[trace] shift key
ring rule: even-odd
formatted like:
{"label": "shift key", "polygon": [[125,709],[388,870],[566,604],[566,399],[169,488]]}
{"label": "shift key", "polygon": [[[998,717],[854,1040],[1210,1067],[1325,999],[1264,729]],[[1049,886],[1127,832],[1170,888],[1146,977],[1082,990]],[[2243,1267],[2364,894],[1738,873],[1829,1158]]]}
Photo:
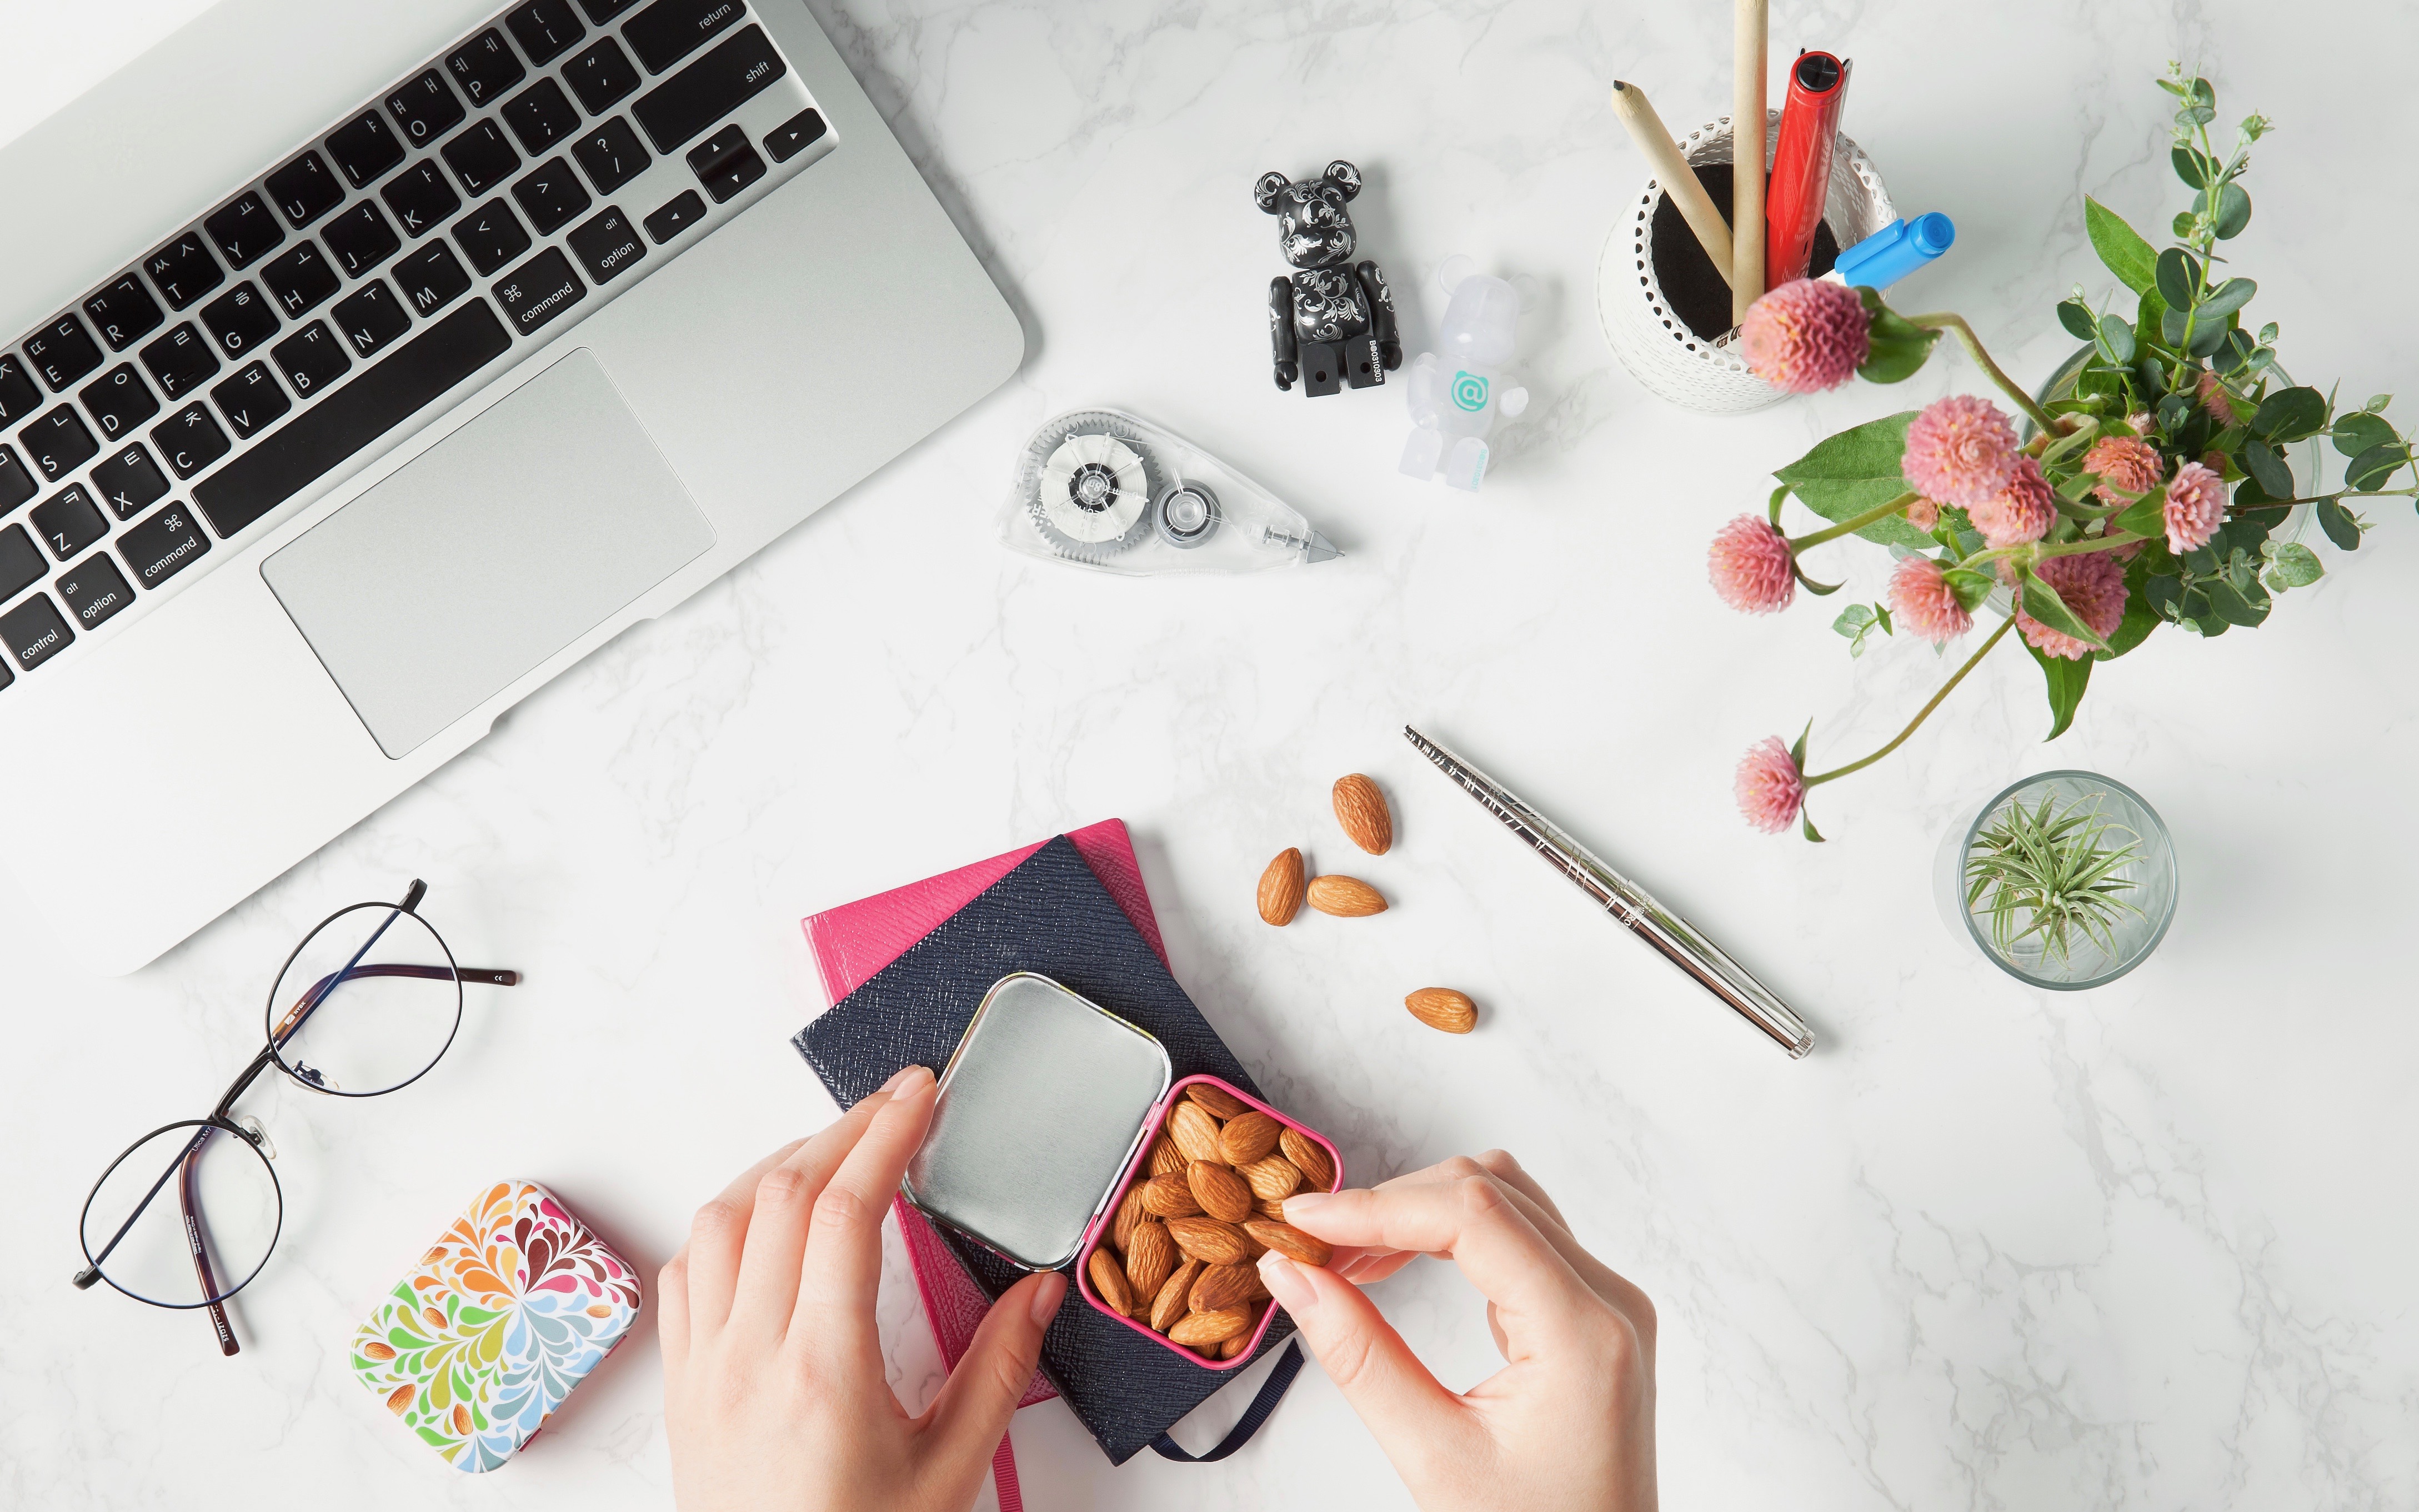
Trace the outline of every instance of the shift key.
{"label": "shift key", "polygon": [[751,23],[634,102],[631,113],[650,137],[659,154],[673,153],[787,73],[787,66],[771,46],[761,26]]}

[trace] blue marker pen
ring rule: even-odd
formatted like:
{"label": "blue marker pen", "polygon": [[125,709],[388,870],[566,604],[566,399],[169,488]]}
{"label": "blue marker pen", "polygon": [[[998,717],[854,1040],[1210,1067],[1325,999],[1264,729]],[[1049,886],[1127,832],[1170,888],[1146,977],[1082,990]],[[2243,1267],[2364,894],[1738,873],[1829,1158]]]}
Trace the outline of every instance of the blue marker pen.
{"label": "blue marker pen", "polygon": [[1955,228],[1949,216],[1932,211],[1910,221],[1901,219],[1839,255],[1834,269],[1823,277],[1846,285],[1883,288],[1940,256],[1954,243]]}

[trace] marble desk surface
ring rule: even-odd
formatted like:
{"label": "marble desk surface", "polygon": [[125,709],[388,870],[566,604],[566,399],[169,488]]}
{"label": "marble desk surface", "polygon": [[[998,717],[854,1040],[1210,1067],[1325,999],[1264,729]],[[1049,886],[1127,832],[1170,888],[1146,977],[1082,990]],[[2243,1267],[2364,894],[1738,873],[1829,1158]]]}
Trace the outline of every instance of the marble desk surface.
{"label": "marble desk surface", "polygon": [[[2407,1506],[2419,1500],[2419,1224],[2392,1176],[2419,1127],[2407,951],[2418,841],[2419,688],[2398,656],[2419,634],[2419,520],[2389,505],[2367,547],[2257,631],[2205,646],[2171,630],[2097,676],[2075,730],[2048,748],[2037,671],[2010,650],[1890,763],[1819,794],[1825,847],[1749,833],[1729,795],[1739,751],[1811,718],[1824,760],[1878,745],[1939,675],[1930,650],[1896,640],[1852,663],[1822,604],[1755,621],[1715,601],[1702,564],[1714,528],[1763,501],[1768,471],[1839,426],[1980,381],[1954,351],[1890,395],[1858,387],[1737,420],[1684,414],[1650,397],[1613,362],[1593,313],[1597,253],[1645,171],[1603,103],[1616,74],[1646,84],[1677,131],[1728,108],[1729,7],[1338,0],[1260,6],[813,0],[816,10],[1025,321],[1032,355],[1014,382],[675,613],[624,635],[502,720],[490,738],[133,979],[93,982],[12,934],[0,1112],[0,1504],[14,1507],[665,1507],[670,1493],[652,1335],[615,1356],[521,1462],[475,1482],[442,1467],[347,1376],[350,1328],[477,1187],[502,1174],[545,1180],[652,1273],[731,1173],[833,1112],[784,1038],[823,1007],[800,916],[1100,817],[1129,820],[1179,977],[1271,1092],[1375,1178],[1491,1145],[1514,1149],[1660,1311],[1659,1459],[1672,1507]],[[1847,120],[1905,211],[1949,210],[1962,239],[1914,298],[1964,311],[2026,380],[2067,353],[2049,309],[2073,283],[2107,286],[2081,230],[2087,191],[2152,228],[2181,206],[2152,77],[2182,56],[2216,81],[2226,121],[2257,108],[2279,121],[2248,181],[2258,213],[2235,251],[2296,372],[2357,394],[2419,387],[2411,283],[2419,13],[2393,5],[1783,4],[1773,43],[1833,45],[1857,61]],[[460,958],[526,971],[516,990],[471,989],[465,1031],[438,1072],[400,1096],[352,1105],[263,1085],[290,1211],[279,1253],[234,1308],[244,1352],[222,1360],[206,1322],[69,1288],[76,1208],[96,1171],[138,1131],[200,1111],[256,1043],[259,995],[302,927],[417,875]],[[1409,351],[1432,342],[1448,254],[1534,280],[1518,366],[1537,396],[1478,499],[1399,478],[1401,389],[1309,402],[1271,389],[1262,307],[1277,255],[1250,182],[1341,157],[1364,169],[1361,240],[1400,290]],[[2116,775],[2164,811],[2183,857],[2182,908],[2158,956],[2112,988],[2069,996],[2022,990],[1946,933],[1929,894],[1934,843],[1957,810],[2026,772],[2063,764]],[[1127,406],[1198,440],[1299,505],[1349,553],[1340,563],[1238,579],[1123,581],[1009,556],[990,535],[1015,448],[1044,416],[1090,402]],[[1251,1447],[1218,1467],[1106,1463],[1060,1403],[1026,1410],[1013,1432],[1036,1507],[1383,1506],[1406,1501],[1383,1458],[1317,1368]],[[1457,746],[1696,918],[1809,1014],[1821,1048],[1793,1064],[1625,936],[1415,759],[1406,719]],[[17,131],[201,8],[0,0],[0,135]],[[1451,1384],[1495,1366],[1481,1304],[1447,1267],[1422,1265],[1378,1288],[1383,1309]],[[1385,888],[1389,914],[1268,931],[1250,903],[1264,861],[1291,844]],[[937,1389],[938,1357],[896,1247],[882,1303],[893,1385],[914,1406]],[[1399,844],[1379,861],[1351,852],[1328,811],[1328,784],[1360,769],[1394,797]],[[1400,1007],[1427,983],[1462,986],[1484,1006],[1474,1037],[1440,1037]],[[1240,1409],[1234,1390],[1178,1431],[1204,1447]],[[1878,589],[1877,550],[1834,548],[1857,593]]]}

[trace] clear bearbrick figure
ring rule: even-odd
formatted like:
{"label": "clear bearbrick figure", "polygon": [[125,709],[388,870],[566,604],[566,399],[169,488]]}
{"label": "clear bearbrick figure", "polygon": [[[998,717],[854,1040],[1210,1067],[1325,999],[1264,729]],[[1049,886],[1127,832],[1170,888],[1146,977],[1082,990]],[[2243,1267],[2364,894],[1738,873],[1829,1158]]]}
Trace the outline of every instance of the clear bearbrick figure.
{"label": "clear bearbrick figure", "polygon": [[1448,486],[1475,492],[1482,483],[1488,458],[1487,438],[1498,415],[1516,418],[1528,407],[1528,391],[1511,383],[1502,366],[1513,358],[1520,298],[1508,282],[1477,272],[1474,259],[1459,255],[1446,259],[1437,276],[1450,297],[1440,337],[1441,352],[1423,352],[1411,362],[1406,374],[1407,403],[1414,426],[1399,462],[1402,473],[1426,480],[1441,471]]}

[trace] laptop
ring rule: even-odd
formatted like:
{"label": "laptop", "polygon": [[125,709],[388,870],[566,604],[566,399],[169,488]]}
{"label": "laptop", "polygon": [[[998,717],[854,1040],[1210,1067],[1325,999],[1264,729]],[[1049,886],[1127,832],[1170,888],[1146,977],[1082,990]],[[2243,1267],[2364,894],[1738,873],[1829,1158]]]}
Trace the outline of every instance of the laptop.
{"label": "laptop", "polygon": [[483,736],[498,716],[622,630],[673,607],[1003,383],[1025,355],[1020,324],[801,0],[434,0],[329,9],[316,0],[225,0],[0,154],[0,771],[13,798],[0,817],[0,932],[105,976],[141,967]]}

